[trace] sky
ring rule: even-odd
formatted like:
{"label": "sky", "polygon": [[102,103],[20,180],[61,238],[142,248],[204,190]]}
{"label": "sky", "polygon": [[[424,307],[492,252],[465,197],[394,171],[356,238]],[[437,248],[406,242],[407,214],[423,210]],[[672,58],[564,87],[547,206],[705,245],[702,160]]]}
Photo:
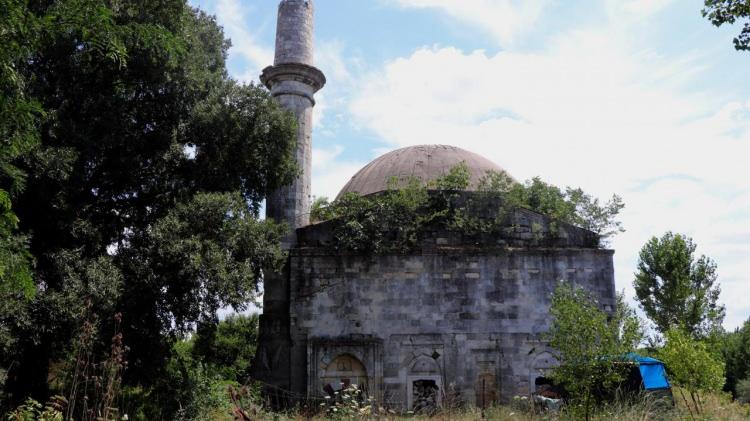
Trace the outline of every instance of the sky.
{"label": "sky", "polygon": [[[689,235],[698,245],[697,254],[705,254],[717,262],[722,301],[728,309],[724,327],[732,330],[750,317],[750,82],[750,53],[734,51],[732,40],[740,31],[739,25],[717,28],[701,17],[702,0],[315,0],[316,64],[326,75],[329,82],[316,97],[313,140],[313,195],[333,198],[355,172],[377,156],[400,147],[423,144],[450,144],[484,155],[521,181],[536,176],[556,185],[578,187],[604,200],[618,193],[627,205],[620,217],[627,231],[614,238],[616,286],[631,299],[639,249],[651,238],[671,231]],[[215,16],[232,42],[228,65],[231,76],[245,83],[257,83],[261,69],[272,64],[277,0],[190,0],[193,5]]]}

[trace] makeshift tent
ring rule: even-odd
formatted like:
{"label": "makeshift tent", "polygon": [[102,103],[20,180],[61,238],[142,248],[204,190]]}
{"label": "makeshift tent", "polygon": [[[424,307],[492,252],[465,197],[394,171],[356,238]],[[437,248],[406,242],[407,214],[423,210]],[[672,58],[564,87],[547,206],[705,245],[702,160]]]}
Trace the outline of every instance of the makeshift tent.
{"label": "makeshift tent", "polygon": [[631,353],[626,356],[627,360],[632,361],[638,368],[642,382],[643,388],[646,390],[657,390],[670,389],[671,387],[666,374],[664,363],[656,359],[648,357],[644,357],[634,353]]}
{"label": "makeshift tent", "polygon": [[633,365],[626,383],[626,388],[633,392],[640,390],[657,399],[657,402],[667,405],[674,405],[674,401],[670,384],[668,380],[664,363],[656,359],[648,357],[644,357],[634,353],[626,354],[626,360]]}

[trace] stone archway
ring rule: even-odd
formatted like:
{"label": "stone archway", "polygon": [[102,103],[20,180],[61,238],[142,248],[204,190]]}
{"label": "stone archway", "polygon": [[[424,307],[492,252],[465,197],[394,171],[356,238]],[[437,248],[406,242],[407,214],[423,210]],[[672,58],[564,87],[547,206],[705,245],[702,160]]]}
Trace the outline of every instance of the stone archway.
{"label": "stone archway", "polygon": [[440,369],[435,359],[428,356],[421,356],[414,359],[409,366],[407,377],[407,409],[420,413],[430,414],[435,412],[441,404],[444,392],[442,378]]}
{"label": "stone archway", "polygon": [[349,354],[343,354],[338,356],[333,360],[324,368],[320,381],[323,390],[326,394],[331,395],[336,391],[344,390],[351,385],[355,385],[364,391],[367,391],[368,383],[368,376],[366,368],[359,359]]}
{"label": "stone archway", "polygon": [[529,380],[530,394],[536,394],[542,392],[545,388],[544,386],[550,385],[547,377],[551,371],[551,369],[555,367],[559,364],[556,358],[549,352],[542,352],[534,358],[530,366]]}

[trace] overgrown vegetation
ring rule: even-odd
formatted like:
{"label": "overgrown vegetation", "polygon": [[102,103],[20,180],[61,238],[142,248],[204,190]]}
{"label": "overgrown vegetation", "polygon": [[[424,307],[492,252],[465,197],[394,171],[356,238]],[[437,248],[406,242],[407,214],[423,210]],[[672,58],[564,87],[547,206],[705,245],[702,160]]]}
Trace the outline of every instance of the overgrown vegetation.
{"label": "overgrown vegetation", "polygon": [[[725,372],[726,382],[723,390],[730,393],[735,397],[750,403],[750,391],[747,386],[750,379],[750,318],[741,327],[732,332],[724,334],[719,340],[720,355],[725,362],[726,367]],[[745,387],[741,387],[744,381]]]}
{"label": "overgrown vegetation", "polygon": [[257,297],[263,269],[277,268],[284,257],[278,242],[286,228],[259,219],[260,204],[268,192],[289,182],[296,173],[294,159],[295,117],[281,109],[264,88],[240,84],[228,77],[225,64],[229,43],[215,19],[179,0],[142,1],[70,0],[0,0],[0,305],[0,373],[3,377],[0,414],[24,403],[29,396],[40,402],[61,391],[65,362],[77,353],[75,341],[86,302],[99,318],[92,322],[92,358],[103,362],[109,355],[116,314],[122,314],[121,337],[127,349],[128,368],[122,374],[123,395],[144,401],[149,419],[172,419],[180,406],[170,404],[168,363],[176,356],[175,343],[200,325],[215,324],[217,310],[226,306],[242,310]]}
{"label": "overgrown vegetation", "polygon": [[[507,405],[494,405],[483,410],[473,407],[446,409],[431,415],[399,414],[394,411],[377,408],[373,409],[358,403],[346,409],[336,410],[336,419],[350,421],[364,421],[368,420],[391,421],[421,420],[426,421],[474,421],[485,420],[508,421],[532,421],[536,420],[563,421],[573,421],[582,419],[579,412],[564,408],[557,412],[550,412],[541,408],[528,405],[511,404]],[[591,410],[590,419],[600,421],[639,421],[656,419],[671,420],[690,420],[691,414],[682,400],[676,402],[675,407],[665,407],[658,402],[645,396],[637,400],[624,402],[617,401],[603,404]],[[264,410],[253,403],[246,406],[244,415],[234,416],[228,413],[217,416],[216,421],[238,420],[243,421],[322,421],[332,419],[329,411],[322,410],[316,415],[311,415],[306,411],[273,412]],[[742,405],[729,399],[725,394],[706,394],[703,400],[704,413],[696,419],[722,421],[744,421],[750,417],[750,405]]]}
{"label": "overgrown vegetation", "polygon": [[659,358],[665,363],[669,373],[671,382],[687,390],[691,399],[693,408],[682,393],[682,397],[688,409],[696,414],[701,414],[703,410],[701,395],[703,394],[719,392],[724,384],[724,363],[709,352],[705,343],[694,339],[686,332],[679,328],[673,328],[665,333],[666,344],[656,352]]}
{"label": "overgrown vegetation", "polygon": [[508,218],[513,208],[525,208],[551,217],[550,235],[554,237],[560,222],[582,227],[599,234],[603,245],[612,236],[624,230],[616,218],[624,206],[620,198],[615,195],[605,204],[578,189],[568,188],[564,190],[535,178],[520,185],[505,173],[486,173],[477,187],[477,194],[467,195],[460,194],[469,186],[471,175],[465,163],[459,163],[443,176],[426,183],[416,179],[391,179],[388,190],[377,194],[362,196],[356,193],[348,193],[331,203],[324,199],[316,200],[311,216],[314,221],[329,221],[333,224],[335,247],[356,252],[387,253],[405,252],[414,248],[426,232],[437,229],[457,232],[469,236],[496,236],[513,229]]}
{"label": "overgrown vegetation", "polygon": [[643,339],[644,333],[639,319],[634,312],[626,303],[622,295],[618,295],[616,306],[611,314],[604,311],[588,292],[583,289],[561,282],[553,294],[550,310],[551,324],[547,337],[550,346],[554,349],[560,365],[552,371],[552,378],[568,392],[572,398],[569,404],[570,412],[580,407],[580,415],[589,419],[591,405],[601,403],[595,402],[597,390],[613,390],[624,381],[629,369],[627,354],[636,350]]}

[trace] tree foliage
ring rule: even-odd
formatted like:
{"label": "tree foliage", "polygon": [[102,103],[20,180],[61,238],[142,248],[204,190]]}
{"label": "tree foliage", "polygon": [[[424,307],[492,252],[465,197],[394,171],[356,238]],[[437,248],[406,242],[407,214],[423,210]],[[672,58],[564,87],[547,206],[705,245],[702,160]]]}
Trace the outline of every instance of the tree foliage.
{"label": "tree foliage", "polygon": [[192,352],[194,359],[210,365],[213,369],[221,374],[222,378],[235,381],[244,385],[248,379],[251,360],[255,355],[257,343],[259,323],[259,316],[255,314],[247,315],[237,314],[232,315],[217,323],[206,323],[199,327],[193,339]]}
{"label": "tree foliage", "polygon": [[675,384],[685,388],[690,392],[696,411],[700,413],[700,393],[715,392],[720,391],[724,383],[724,363],[709,351],[705,343],[692,337],[690,333],[685,331],[678,327],[674,327],[665,332],[666,343],[658,352],[658,356],[665,364],[671,381]]}
{"label": "tree foliage", "polygon": [[704,336],[721,329],[721,325],[725,312],[724,306],[718,303],[720,289],[717,281],[716,264],[709,258],[702,255],[696,261],[694,254],[696,247],[691,238],[683,235],[668,232],[660,238],[654,237],[641,249],[634,284],[637,298],[646,314],[654,323],[660,332],[665,333],[672,327],[680,326],[693,336]]}
{"label": "tree foliage", "polygon": [[[750,318],[741,327],[732,332],[726,333],[721,339],[721,353],[726,365],[725,373],[726,381],[724,386],[724,390],[731,393],[734,397],[738,398],[743,394],[740,390],[740,384],[743,380],[750,381]],[[750,393],[743,395],[750,400]]]}
{"label": "tree foliage", "polygon": [[557,221],[563,222],[589,230],[600,235],[604,244],[610,238],[618,233],[624,232],[621,222],[616,219],[619,213],[624,207],[622,200],[618,195],[613,195],[610,200],[604,203],[588,194],[580,188],[567,187],[563,189],[545,182],[538,177],[534,177],[522,184],[503,182],[504,175],[491,173],[484,180],[481,189],[503,193],[503,197],[509,206],[518,206],[530,209],[548,216]]}
{"label": "tree foliage", "polygon": [[[184,0],[143,1],[69,0],[0,0],[2,106],[0,165],[3,240],[12,238],[11,247],[0,243],[0,268],[6,291],[6,273],[16,273],[27,287],[9,289],[28,292],[0,299],[0,368],[10,368],[7,386],[17,403],[30,394],[46,400],[49,363],[65,358],[85,298],[90,298],[99,314],[123,313],[123,339],[130,349],[126,383],[152,384],[163,371],[171,353],[171,342],[199,322],[215,319],[216,310],[226,305],[241,309],[255,298],[263,269],[277,267],[283,256],[278,244],[284,228],[257,219],[260,205],[267,192],[291,181],[296,171],[293,159],[295,118],[278,107],[267,91],[255,85],[240,85],[228,77],[225,65],[228,43],[214,18],[188,6]],[[4,235],[11,229],[15,238]],[[2,341],[10,337],[12,346]]]}
{"label": "tree foliage", "polygon": [[[750,19],[750,4],[750,0],[705,0],[705,6],[702,12],[703,16],[709,19],[715,26],[719,27],[725,24],[733,24],[737,21]],[[741,33],[733,40],[736,50],[750,50],[750,20],[744,23]]]}
{"label": "tree foliage", "polygon": [[[617,195],[605,204],[578,189],[568,188],[564,190],[535,178],[523,184],[517,183],[504,172],[488,172],[480,181],[476,194],[466,198],[459,194],[469,186],[471,175],[466,163],[460,163],[452,168],[444,175],[428,183],[412,178],[390,179],[388,191],[365,196],[349,192],[330,204],[325,198],[314,201],[311,218],[315,221],[332,221],[337,248],[360,252],[404,252],[413,248],[427,230],[437,228],[472,235],[498,235],[505,229],[509,212],[519,206],[551,217],[554,232],[557,223],[562,222],[588,229],[600,235],[603,245],[606,239],[623,230],[617,216],[624,206]],[[486,209],[494,209],[494,214],[487,218]]]}
{"label": "tree foliage", "polygon": [[27,248],[29,238],[17,231],[19,219],[13,208],[13,199],[25,187],[26,173],[14,162],[27,154],[39,141],[38,125],[44,113],[39,102],[27,94],[27,84],[23,66],[30,56],[36,42],[38,30],[23,2],[16,0],[0,0],[0,82],[0,355],[7,353],[16,346],[16,339],[10,330],[8,322],[11,316],[24,313],[24,303],[33,297],[35,289],[31,274],[32,257]]}
{"label": "tree foliage", "polygon": [[626,304],[623,296],[618,294],[616,307],[613,313],[609,314],[601,309],[599,303],[584,289],[561,282],[553,294],[550,311],[551,325],[547,335],[550,346],[555,349],[556,356],[560,364],[553,372],[552,376],[556,383],[563,385],[577,403],[585,407],[587,413],[594,392],[598,387],[611,388],[624,380],[627,366],[618,362],[625,361],[627,353],[635,351],[643,338],[643,331],[640,321],[633,310]]}
{"label": "tree foliage", "polygon": [[739,381],[736,387],[736,397],[741,403],[746,404],[750,404],[750,379],[746,379]]}

